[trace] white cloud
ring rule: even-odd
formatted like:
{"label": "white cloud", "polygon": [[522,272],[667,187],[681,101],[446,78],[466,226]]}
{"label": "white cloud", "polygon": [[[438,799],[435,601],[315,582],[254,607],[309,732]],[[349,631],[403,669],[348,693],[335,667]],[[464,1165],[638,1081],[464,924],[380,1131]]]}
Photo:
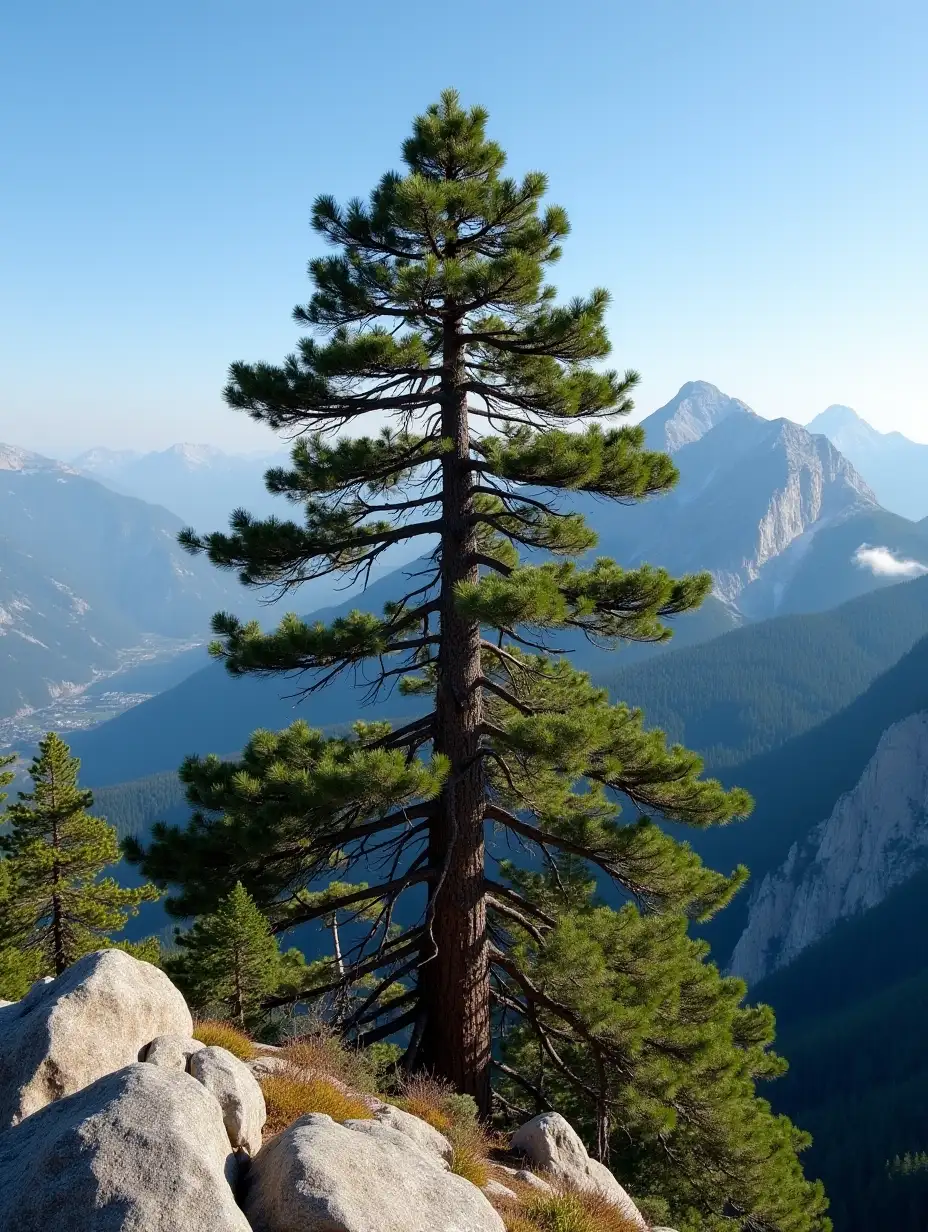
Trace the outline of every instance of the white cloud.
{"label": "white cloud", "polygon": [[913,559],[900,559],[887,547],[862,544],[857,550],[853,558],[855,564],[870,571],[877,576],[904,578],[910,578],[928,574],[928,566]]}

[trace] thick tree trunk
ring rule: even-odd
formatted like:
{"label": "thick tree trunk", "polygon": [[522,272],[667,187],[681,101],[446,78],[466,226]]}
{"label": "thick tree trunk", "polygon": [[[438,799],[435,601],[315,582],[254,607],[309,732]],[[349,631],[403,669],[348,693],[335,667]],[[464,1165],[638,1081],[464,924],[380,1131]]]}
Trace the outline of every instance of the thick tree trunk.
{"label": "thick tree trunk", "polygon": [[54,878],[56,889],[52,896],[52,924],[53,946],[53,960],[56,976],[61,975],[68,966],[63,924],[63,913],[60,897],[57,891],[57,886],[59,879],[56,865]]}
{"label": "thick tree trunk", "polygon": [[430,930],[425,943],[427,961],[419,972],[424,1029],[416,1060],[417,1066],[449,1081],[459,1090],[474,1097],[482,1114],[490,1112],[490,1049],[489,972],[484,889],[484,777],[478,754],[483,697],[476,683],[480,675],[480,627],[456,614],[453,590],[459,581],[476,579],[474,526],[470,523],[472,479],[466,395],[462,390],[462,352],[452,324],[446,325],[444,356],[445,379],[442,400],[442,436],[454,444],[443,460],[443,517],[441,563],[441,640],[436,701],[435,751],[450,758],[450,779],[438,803],[429,839],[430,863],[440,873],[430,895]]}

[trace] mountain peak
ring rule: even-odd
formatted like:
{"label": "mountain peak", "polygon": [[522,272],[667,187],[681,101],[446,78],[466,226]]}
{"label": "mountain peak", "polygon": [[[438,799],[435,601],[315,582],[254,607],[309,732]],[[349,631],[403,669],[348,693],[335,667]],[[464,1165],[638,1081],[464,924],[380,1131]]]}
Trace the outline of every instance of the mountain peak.
{"label": "mountain peak", "polygon": [[685,383],[671,401],[656,411],[642,422],[649,448],[673,453],[699,440],[715,426],[734,413],[752,413],[744,402],[726,395],[711,383],[700,380]]}
{"label": "mountain peak", "polygon": [[218,448],[209,444],[184,442],[175,444],[162,451],[164,456],[176,458],[190,466],[209,465],[220,459],[224,459],[226,455]]}
{"label": "mountain peak", "polygon": [[859,414],[851,407],[841,404],[830,404],[821,414],[818,418],[827,416],[835,419],[839,419],[854,423],[861,422],[865,422]]}
{"label": "mountain peak", "polygon": [[69,474],[76,474],[75,469],[64,463],[21,448],[0,443],[0,471],[30,472],[56,470]]}
{"label": "mountain peak", "polygon": [[848,406],[834,404],[818,415],[807,426],[809,432],[824,436],[864,474],[884,507],[911,520],[921,520],[928,512],[928,444],[913,441],[898,432],[880,432]]}
{"label": "mountain peak", "polygon": [[[832,404],[812,419],[807,426],[807,430],[816,434],[823,434],[832,438],[838,435],[849,436],[853,439],[863,440],[878,436],[877,431],[852,408],[842,404]],[[840,442],[834,441],[841,448]]]}

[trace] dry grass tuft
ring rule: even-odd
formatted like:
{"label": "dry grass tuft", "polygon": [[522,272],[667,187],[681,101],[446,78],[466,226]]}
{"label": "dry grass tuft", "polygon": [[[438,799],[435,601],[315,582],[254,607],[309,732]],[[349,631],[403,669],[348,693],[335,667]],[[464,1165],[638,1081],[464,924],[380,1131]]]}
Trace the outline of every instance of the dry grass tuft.
{"label": "dry grass tuft", "polygon": [[519,1212],[508,1217],[504,1216],[506,1232],[542,1232],[538,1224],[529,1219]]}
{"label": "dry grass tuft", "polygon": [[603,1196],[596,1193],[564,1190],[552,1196],[535,1194],[520,1208],[512,1212],[507,1225],[507,1232],[636,1232],[637,1224],[627,1218]]}
{"label": "dry grass tuft", "polygon": [[225,1021],[205,1019],[206,1020],[194,1020],[193,1037],[205,1045],[222,1047],[243,1061],[251,1060],[257,1055],[258,1049],[252,1040],[240,1030]]}
{"label": "dry grass tuft", "polygon": [[367,1104],[360,1098],[342,1089],[324,1077],[303,1075],[273,1074],[263,1078],[260,1083],[267,1107],[266,1135],[271,1136],[285,1129],[301,1116],[311,1113],[327,1114],[339,1122],[351,1119],[371,1119],[372,1114]]}
{"label": "dry grass tuft", "polygon": [[450,1092],[447,1086],[435,1080],[417,1076],[408,1079],[403,1085],[400,1096],[392,1102],[405,1111],[425,1121],[440,1132],[447,1135],[451,1131],[453,1123],[453,1112],[447,1105]]}
{"label": "dry grass tuft", "polygon": [[320,1030],[302,1036],[286,1045],[282,1055],[295,1069],[317,1076],[327,1077],[345,1084],[358,1091],[369,1094],[375,1093],[374,1077],[361,1052],[347,1046],[333,1034]]}
{"label": "dry grass tuft", "polygon": [[479,1188],[483,1188],[490,1177],[486,1143],[477,1126],[477,1132],[472,1135],[456,1133],[453,1129],[447,1136],[452,1146],[452,1157],[450,1161],[450,1171],[464,1178]]}
{"label": "dry grass tuft", "polygon": [[395,1101],[399,1107],[423,1120],[445,1135],[452,1147],[450,1170],[482,1189],[491,1176],[489,1157],[493,1143],[477,1119],[475,1106],[472,1100],[458,1095],[448,1086],[435,1080],[423,1077],[410,1078],[404,1085],[401,1096]]}

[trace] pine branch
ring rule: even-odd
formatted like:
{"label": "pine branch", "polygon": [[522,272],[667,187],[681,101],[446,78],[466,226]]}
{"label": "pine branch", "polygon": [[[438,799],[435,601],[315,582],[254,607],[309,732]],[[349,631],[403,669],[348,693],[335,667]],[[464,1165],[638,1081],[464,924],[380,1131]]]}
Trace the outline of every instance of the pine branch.
{"label": "pine branch", "polygon": [[368,960],[353,965],[338,979],[326,984],[313,986],[296,992],[268,997],[262,1001],[262,1005],[266,1010],[303,1002],[309,1002],[358,982],[361,978],[405,957],[412,952],[419,952],[421,946],[422,928],[410,930],[394,940],[382,953]]}
{"label": "pine branch", "polygon": [[626,886],[626,881],[614,863],[604,853],[600,854],[593,849],[582,844],[575,843],[566,838],[539,828],[523,821],[513,814],[497,805],[489,804],[485,810],[485,818],[501,824],[508,829],[533,843],[540,848],[552,848],[574,855],[593,864],[609,875],[614,880]]}
{"label": "pine branch", "polygon": [[510,903],[520,912],[531,916],[547,928],[555,928],[557,923],[555,918],[521,895],[504,885],[488,878],[484,882],[487,893],[493,897],[505,899]]}
{"label": "pine branch", "polygon": [[393,1019],[370,1031],[356,1037],[354,1043],[357,1048],[364,1049],[379,1041],[386,1039],[414,1023],[420,1012],[418,1007],[414,1007],[397,1018]]}
{"label": "pine branch", "polygon": [[425,869],[395,879],[389,882],[359,890],[338,898],[326,900],[323,904],[310,907],[289,916],[276,927],[274,931],[286,931],[300,925],[325,916],[356,903],[380,899],[389,896],[395,896],[413,885],[434,880],[436,876],[435,870]]}

